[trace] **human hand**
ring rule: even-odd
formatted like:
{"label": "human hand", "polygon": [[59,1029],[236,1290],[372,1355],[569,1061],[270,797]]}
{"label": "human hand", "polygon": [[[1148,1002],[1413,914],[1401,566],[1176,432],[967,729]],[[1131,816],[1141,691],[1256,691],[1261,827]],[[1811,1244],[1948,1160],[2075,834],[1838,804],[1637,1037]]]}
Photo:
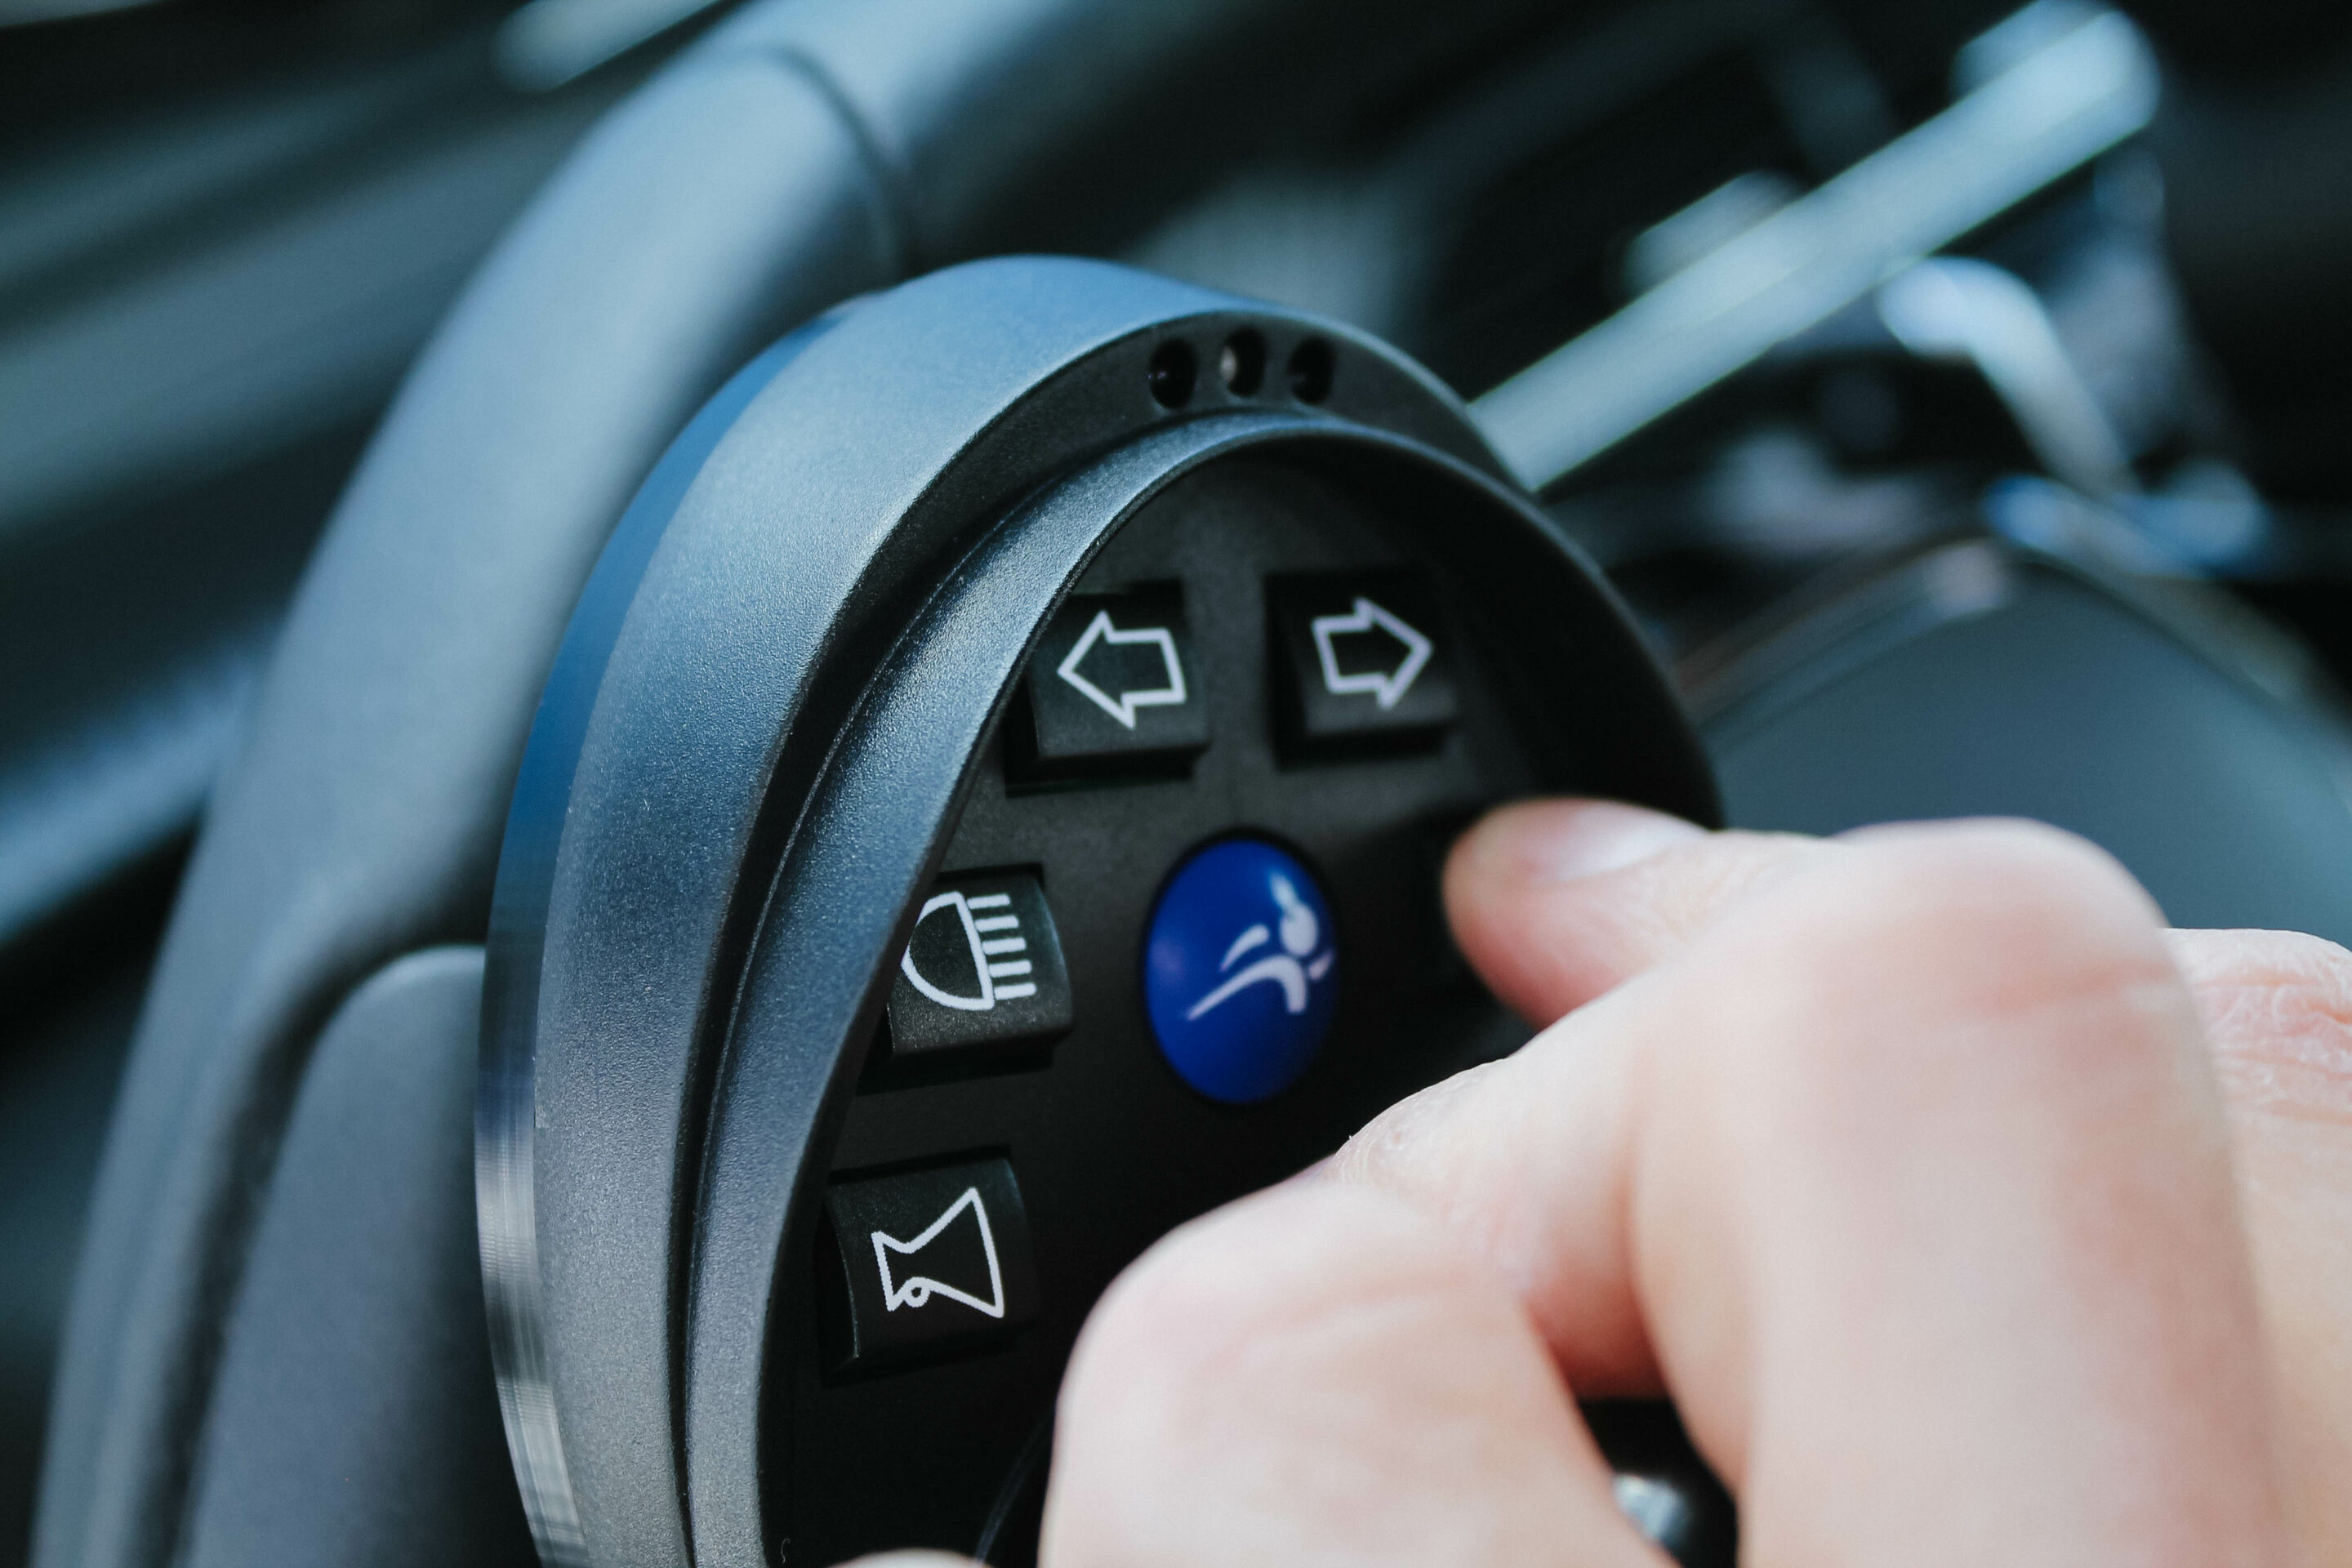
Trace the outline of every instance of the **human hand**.
{"label": "human hand", "polygon": [[1742,1506],[1743,1557],[1753,1564],[2352,1563],[2352,957],[2316,939],[2267,932],[2167,932],[2147,897],[2097,850],[2045,828],[1986,823],[1882,830],[1827,842],[1699,831],[1626,806],[1555,801],[1504,810],[1467,836],[1448,867],[1447,900],[1463,949],[1500,995],[1548,1029],[1518,1055],[1443,1084],[1382,1115],[1317,1173],[1185,1226],[1137,1263],[1097,1309],[1065,1382],[1043,1552],[1046,1568],[1216,1563],[1658,1564],[1621,1513],[1574,1399],[1666,1392]]}

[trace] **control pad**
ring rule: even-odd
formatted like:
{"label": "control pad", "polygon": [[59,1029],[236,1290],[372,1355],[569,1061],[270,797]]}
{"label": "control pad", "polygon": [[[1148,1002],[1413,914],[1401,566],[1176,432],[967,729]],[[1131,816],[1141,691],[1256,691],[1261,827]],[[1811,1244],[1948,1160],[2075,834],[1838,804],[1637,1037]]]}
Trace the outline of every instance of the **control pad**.
{"label": "control pad", "polygon": [[1448,837],[1496,802],[1563,789],[1714,818],[1706,760],[1634,627],[1424,371],[1353,331],[1092,263],[1026,258],[946,268],[829,315],[746,368],[678,440],[614,537],[564,640],[516,788],[488,943],[478,1159],[489,1319],[519,1479],[547,1556],[613,1565],[677,1555],[824,1564],[923,1546],[1008,1568],[1033,1564],[1056,1391],[1089,1310],[1125,1267],[1179,1226],[1322,1159],[1389,1105],[1528,1037],[1449,952],[1437,873]]}
{"label": "control pad", "polygon": [[[908,905],[912,937],[887,979],[886,1020],[834,1143],[829,1227],[805,1276],[820,1329],[790,1396],[795,1421],[825,1440],[793,1450],[793,1544],[820,1563],[908,1542],[953,1548],[1012,1568],[1030,1560],[990,1533],[1041,1473],[1055,1385],[1088,1310],[1121,1268],[1177,1225],[1325,1156],[1382,1108],[1463,1067],[1511,1050],[1527,1031],[1446,957],[1437,869],[1451,835],[1492,802],[1582,780],[1536,760],[1558,710],[1519,710],[1496,658],[1534,668],[1507,584],[1471,571],[1470,532],[1433,549],[1412,497],[1338,488],[1316,471],[1240,459],[1208,467],[1160,491],[1104,540],[1012,670],[995,737],[975,759],[930,885]],[[860,1523],[844,1505],[882,1475],[925,1478]],[[919,1199],[889,1186],[910,1171],[926,1182]],[[888,1218],[851,1205],[892,1194]],[[1006,1241],[1019,1211],[1034,1243]],[[1004,1278],[1002,1321],[988,1248]]]}

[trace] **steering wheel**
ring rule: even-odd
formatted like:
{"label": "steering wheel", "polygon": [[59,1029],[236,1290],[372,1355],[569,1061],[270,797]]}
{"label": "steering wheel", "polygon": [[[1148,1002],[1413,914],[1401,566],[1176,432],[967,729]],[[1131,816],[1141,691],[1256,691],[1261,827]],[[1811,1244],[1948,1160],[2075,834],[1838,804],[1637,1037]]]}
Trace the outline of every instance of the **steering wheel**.
{"label": "steering wheel", "polygon": [[[1069,246],[1200,181],[1241,150],[1332,110],[1336,82],[1363,92],[1398,60],[1507,37],[1544,8],[1518,0],[1448,7],[1441,47],[1422,6],[1327,0],[1202,0],[1177,7],[1037,0],[980,7],[921,0],[762,0],[702,40],[595,131],[487,263],[415,369],[334,516],[294,605],[240,754],[219,782],[153,984],[103,1162],[60,1371],[37,1529],[37,1561],[52,1568],[215,1562],[512,1559],[521,1548],[479,1326],[468,1131],[483,957],[502,832],[534,713],[585,582],[628,500],[693,411],[762,344],[837,303],[961,258],[1024,247]],[[708,1561],[742,1552],[692,1541],[682,1452],[641,1456],[641,1518],[605,1539],[540,1534],[543,1552],[593,1561]],[[1712,804],[1688,737],[1662,717],[1680,783],[1659,798],[1704,815]],[[1073,211],[1073,187],[1103,198]]]}

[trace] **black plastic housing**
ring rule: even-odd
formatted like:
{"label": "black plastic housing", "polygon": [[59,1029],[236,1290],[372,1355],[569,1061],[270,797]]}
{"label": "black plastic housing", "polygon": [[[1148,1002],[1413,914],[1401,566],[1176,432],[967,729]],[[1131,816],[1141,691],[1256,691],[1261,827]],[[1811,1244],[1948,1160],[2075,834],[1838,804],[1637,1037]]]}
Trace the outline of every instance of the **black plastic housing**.
{"label": "black plastic housing", "polygon": [[[1505,479],[1449,392],[1396,353],[1348,329],[1097,263],[1022,258],[958,267],[839,310],[764,353],[718,395],[662,460],[609,544],[574,616],[540,710],[508,823],[489,944],[477,1154],[483,1259],[508,1436],[544,1558],[629,1565],[824,1560],[929,1479],[875,1477],[872,1496],[792,1497],[793,1456],[824,1438],[796,1427],[793,1374],[814,1330],[805,1259],[898,958],[982,768],[1003,769],[999,728],[1037,633],[1123,524],[1198,475],[1279,473],[1378,518],[1384,548],[1415,548],[1444,576],[1507,750],[1509,786],[1614,795],[1713,823],[1718,812],[1706,762],[1663,677],[1608,588]],[[1279,375],[1241,394],[1207,374],[1171,404],[1169,344],[1213,367],[1238,335],[1268,363],[1328,364],[1308,404]],[[1251,1171],[1316,1158],[1364,1105],[1339,1099],[1248,1143]]]}

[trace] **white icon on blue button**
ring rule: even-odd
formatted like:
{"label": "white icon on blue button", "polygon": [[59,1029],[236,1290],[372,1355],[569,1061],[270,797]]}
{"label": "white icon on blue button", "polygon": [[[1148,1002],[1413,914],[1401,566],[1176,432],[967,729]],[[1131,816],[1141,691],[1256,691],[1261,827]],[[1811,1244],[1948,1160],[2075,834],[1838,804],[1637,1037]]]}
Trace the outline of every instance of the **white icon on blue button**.
{"label": "white icon on blue button", "polygon": [[1161,1051],[1188,1084],[1213,1100],[1236,1104],[1261,1101],[1294,1082],[1310,1063],[1328,1026],[1336,996],[1337,931],[1314,878],[1295,857],[1262,839],[1237,837],[1208,846],[1190,858],[1169,881],[1154,910],[1145,956],[1146,1004]]}

